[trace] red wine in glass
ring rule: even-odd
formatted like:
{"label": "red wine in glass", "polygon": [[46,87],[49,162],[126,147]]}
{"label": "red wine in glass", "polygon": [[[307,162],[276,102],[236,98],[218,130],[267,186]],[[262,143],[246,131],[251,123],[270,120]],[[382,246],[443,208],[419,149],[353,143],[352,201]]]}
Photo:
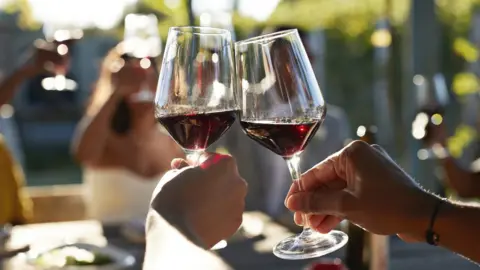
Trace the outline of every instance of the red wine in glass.
{"label": "red wine in glass", "polygon": [[280,120],[264,121],[242,121],[240,122],[243,129],[247,136],[278,155],[285,157],[290,157],[298,153],[302,152],[309,142],[314,136],[323,121],[319,119],[311,119],[297,122],[292,122],[288,123]]}
{"label": "red wine in glass", "polygon": [[196,151],[203,150],[215,142],[231,127],[235,120],[238,112],[234,110],[226,111],[204,113],[196,113],[177,115],[170,115],[157,118],[157,120],[168,132],[173,139],[182,147],[187,150]]}

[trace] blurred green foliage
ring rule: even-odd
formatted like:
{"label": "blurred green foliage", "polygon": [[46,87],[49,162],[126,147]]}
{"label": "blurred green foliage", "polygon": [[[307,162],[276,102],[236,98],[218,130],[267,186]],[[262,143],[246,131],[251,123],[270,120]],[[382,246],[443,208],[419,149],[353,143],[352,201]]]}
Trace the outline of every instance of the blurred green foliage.
{"label": "blurred green foliage", "polygon": [[[348,36],[355,37],[360,35],[373,26],[376,19],[385,14],[387,8],[392,23],[397,26],[401,26],[406,20],[410,6],[410,0],[364,0],[360,1],[344,0],[297,0],[295,1],[282,1],[266,22],[260,22],[236,12],[233,16],[235,26],[242,32],[248,32],[259,26],[273,26],[283,24],[291,25],[306,29],[336,29]],[[450,25],[454,33],[464,34],[468,31],[472,10],[479,4],[480,0],[437,0],[439,17]],[[168,1],[158,0],[139,0],[139,4],[144,5],[152,9],[168,15],[168,18],[161,22],[159,27],[163,36],[167,35],[168,27],[172,25],[183,25],[188,24],[187,1],[183,0]],[[8,13],[19,13],[19,26],[28,29],[34,29],[40,25],[33,19],[28,0],[9,0],[4,8]],[[171,3],[168,5],[164,2]]]}

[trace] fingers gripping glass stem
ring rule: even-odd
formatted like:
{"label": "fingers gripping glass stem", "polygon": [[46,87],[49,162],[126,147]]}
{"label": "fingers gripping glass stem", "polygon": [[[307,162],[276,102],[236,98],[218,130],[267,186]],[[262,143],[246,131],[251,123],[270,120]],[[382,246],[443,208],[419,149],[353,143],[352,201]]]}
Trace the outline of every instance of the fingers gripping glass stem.
{"label": "fingers gripping glass stem", "polygon": [[[299,189],[299,191],[304,191],[304,189],[300,180],[301,176],[300,167],[300,158],[299,154],[297,154],[293,156],[285,159],[287,163],[292,179]],[[310,227],[309,216],[308,214],[304,213],[302,214],[303,224],[303,229],[302,233],[298,236],[299,241],[307,241],[310,236],[315,233]]]}
{"label": "fingers gripping glass stem", "polygon": [[[276,256],[285,259],[305,259],[317,257],[330,253],[344,246],[348,240],[348,236],[344,233],[340,231],[332,231],[327,234],[321,234],[310,228],[309,219],[307,214],[303,214],[304,229],[301,234],[291,236],[283,240],[275,247],[273,251]],[[304,190],[300,180],[301,176],[300,171],[300,158],[298,153],[290,158],[285,159],[288,165],[293,181],[297,184],[300,191]]]}

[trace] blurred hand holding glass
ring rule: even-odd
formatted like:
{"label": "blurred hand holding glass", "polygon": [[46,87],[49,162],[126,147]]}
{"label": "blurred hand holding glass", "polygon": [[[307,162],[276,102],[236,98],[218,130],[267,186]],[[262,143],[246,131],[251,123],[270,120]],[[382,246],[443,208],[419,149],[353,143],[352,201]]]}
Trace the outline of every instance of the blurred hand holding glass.
{"label": "blurred hand holding glass", "polygon": [[[122,59],[142,71],[141,69],[148,71],[151,69],[158,73],[155,58],[161,55],[162,49],[162,42],[158,30],[158,21],[155,15],[151,14],[147,15],[141,14],[128,14],[125,18],[125,24],[123,46],[123,52]],[[154,91],[147,82],[145,81],[139,91],[131,95],[131,101],[142,103],[145,102],[149,103],[154,101]]]}
{"label": "blurred hand holding glass", "polygon": [[442,74],[436,74],[430,80],[421,75],[415,75],[413,80],[417,93],[417,101],[418,111],[412,124],[412,135],[415,139],[420,140],[427,147],[418,151],[418,158],[421,160],[430,159],[439,155],[434,152],[443,152],[442,148],[445,144],[446,136],[444,122],[444,115],[446,107],[449,102],[449,95],[446,83]]}
{"label": "blurred hand holding glass", "polygon": [[[288,30],[240,41],[235,44],[235,55],[237,71],[237,87],[242,90],[241,125],[246,134],[252,139],[285,159],[294,181],[298,181],[301,175],[299,167],[300,155],[324,120],[326,113],[326,105],[304,48],[299,36],[297,30]],[[314,231],[306,224],[304,230],[300,235],[287,238],[280,242],[274,249],[274,255],[284,259],[305,259],[321,256],[332,252],[342,247],[347,241],[347,235],[339,231],[333,231],[328,234],[321,234]],[[309,220],[304,215],[304,221]]]}
{"label": "blurred hand holding glass", "polygon": [[60,56],[59,61],[52,62],[54,77],[48,77],[42,80],[42,85],[45,90],[54,90],[58,91],[69,90],[71,91],[76,90],[77,86],[76,82],[66,77],[70,63],[70,56],[73,45],[77,40],[83,38],[83,31],[75,27],[66,25],[62,25],[54,23],[50,23],[46,22],[43,27],[43,31],[45,36],[45,40],[52,46],[51,50],[56,52]]}
{"label": "blurred hand holding glass", "polygon": [[43,27],[43,31],[45,36],[46,41],[55,45],[58,54],[63,56],[63,62],[59,63],[55,65],[55,75],[65,75],[69,67],[69,53],[75,41],[83,37],[83,31],[72,26],[62,25],[51,23],[45,23]]}
{"label": "blurred hand holding glass", "polygon": [[155,15],[151,14],[147,15],[139,14],[128,14],[125,18],[124,41],[125,53],[132,57],[140,59],[145,58],[151,58],[158,57],[162,51],[162,43],[158,31],[158,21]]}

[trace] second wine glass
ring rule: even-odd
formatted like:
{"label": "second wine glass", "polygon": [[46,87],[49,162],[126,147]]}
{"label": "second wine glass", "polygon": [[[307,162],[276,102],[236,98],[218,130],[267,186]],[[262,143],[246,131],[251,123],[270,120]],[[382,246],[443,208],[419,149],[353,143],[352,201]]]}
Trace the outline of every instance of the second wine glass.
{"label": "second wine glass", "polygon": [[[300,175],[300,155],[324,120],[326,113],[326,106],[307,55],[296,29],[274,33],[241,41],[235,44],[235,55],[237,71],[237,87],[242,90],[241,125],[245,133],[252,139],[285,159],[293,180],[302,189],[299,181]],[[288,237],[279,243],[274,249],[274,255],[284,259],[306,259],[320,256],[333,252],[346,244],[348,237],[344,232],[334,231],[328,234],[321,234],[310,229],[307,224],[300,235]],[[305,216],[303,220],[307,221],[309,217]]]}

